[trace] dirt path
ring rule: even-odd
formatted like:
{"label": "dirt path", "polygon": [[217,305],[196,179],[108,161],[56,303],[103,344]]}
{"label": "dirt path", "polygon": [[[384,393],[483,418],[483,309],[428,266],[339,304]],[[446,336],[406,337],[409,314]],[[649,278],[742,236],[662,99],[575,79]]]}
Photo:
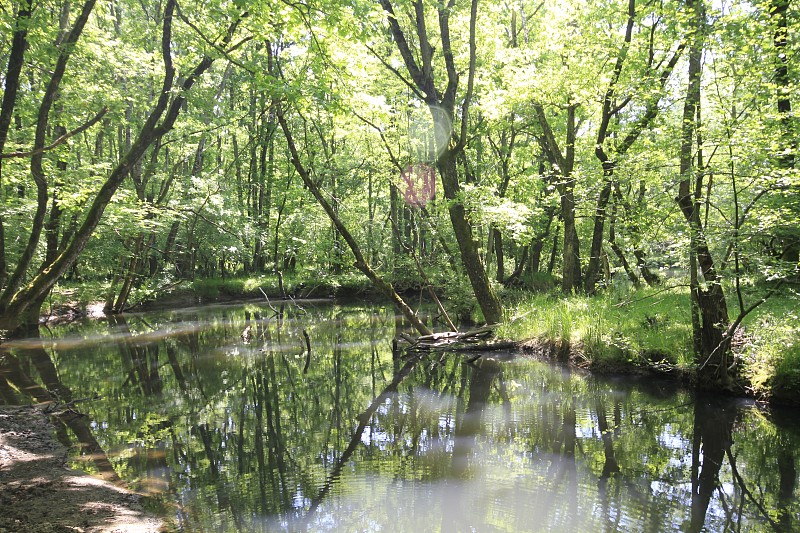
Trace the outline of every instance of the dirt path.
{"label": "dirt path", "polygon": [[163,521],[143,510],[140,496],[109,482],[66,467],[67,449],[55,439],[53,426],[46,415],[34,407],[0,406],[0,533],[122,532],[153,533],[164,530]]}

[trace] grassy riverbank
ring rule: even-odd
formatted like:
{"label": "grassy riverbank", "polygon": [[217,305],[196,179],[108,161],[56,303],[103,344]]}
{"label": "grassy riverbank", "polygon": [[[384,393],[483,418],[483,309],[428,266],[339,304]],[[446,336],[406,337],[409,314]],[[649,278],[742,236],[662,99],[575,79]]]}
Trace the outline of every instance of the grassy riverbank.
{"label": "grassy riverbank", "polygon": [[[620,292],[610,291],[598,297],[573,296],[565,297],[559,294],[516,294],[513,303],[507,301],[507,320],[498,331],[499,336],[519,341],[530,348],[555,357],[568,358],[574,363],[597,371],[651,371],[677,375],[690,379],[694,368],[689,293],[687,287],[663,288]],[[795,296],[773,296],[745,318],[733,341],[733,350],[737,360],[738,379],[744,393],[760,399],[797,402],[800,398],[800,306]],[[731,297],[728,302],[732,320],[739,314],[737,298]],[[759,297],[764,292],[752,287],[751,294],[745,294],[745,306]]]}

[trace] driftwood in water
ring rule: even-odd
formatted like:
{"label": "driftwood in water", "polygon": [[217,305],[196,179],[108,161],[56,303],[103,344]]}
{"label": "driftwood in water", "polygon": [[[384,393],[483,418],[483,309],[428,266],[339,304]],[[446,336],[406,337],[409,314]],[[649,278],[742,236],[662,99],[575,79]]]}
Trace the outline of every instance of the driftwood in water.
{"label": "driftwood in water", "polygon": [[479,329],[463,332],[444,332],[421,336],[415,338],[408,335],[402,337],[410,344],[408,352],[429,352],[450,351],[463,352],[486,351],[515,348],[516,344],[509,341],[498,341],[492,342],[493,332],[492,327],[487,326]]}

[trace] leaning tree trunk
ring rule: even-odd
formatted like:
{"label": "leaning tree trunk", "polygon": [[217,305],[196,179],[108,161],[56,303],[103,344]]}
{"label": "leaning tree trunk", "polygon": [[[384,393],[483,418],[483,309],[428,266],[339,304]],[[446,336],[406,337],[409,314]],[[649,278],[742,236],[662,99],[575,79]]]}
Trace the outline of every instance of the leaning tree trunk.
{"label": "leaning tree trunk", "polygon": [[587,294],[594,294],[600,270],[606,211],[610,198],[616,163],[616,159],[611,157],[605,152],[604,145],[611,133],[610,126],[612,120],[620,110],[613,110],[617,85],[631,42],[635,19],[635,0],[629,0],[626,27],[624,38],[616,59],[615,66],[603,100],[602,114],[595,147],[595,154],[601,164],[603,172],[603,184],[596,203],[594,222],[589,258],[585,275],[585,290]]}
{"label": "leaning tree trunk", "polygon": [[393,286],[374,271],[364,256],[358,243],[338,216],[336,211],[316,183],[302,162],[291,131],[282,110],[279,108],[277,112],[277,118],[287,142],[292,163],[306,187],[326,213],[338,232],[348,245],[356,260],[354,266],[366,276],[376,288],[391,300],[403,315],[421,335],[428,335],[433,332],[428,328],[395,290]]}
{"label": "leaning tree trunk", "polygon": [[492,324],[499,323],[502,318],[502,307],[498,298],[492,287],[482,260],[479,254],[477,241],[474,237],[472,225],[468,220],[465,207],[462,202],[457,201],[460,191],[457,174],[456,161],[452,153],[447,151],[439,158],[439,165],[442,176],[445,197],[449,200],[448,211],[462,258],[462,262],[472,287],[476,299],[487,323]]}
{"label": "leaning tree trunk", "polygon": [[[14,31],[12,35],[7,67],[4,78],[4,87],[2,103],[0,105],[0,155],[3,154],[16,103],[16,97],[20,84],[20,80],[25,52],[28,46],[27,35],[32,12],[32,0],[22,0],[17,9]],[[4,222],[2,214],[0,214],[0,287],[5,287],[8,276],[8,267],[6,258]],[[2,161],[0,157],[0,185],[2,185]],[[0,200],[4,199],[3,187],[0,186]]]}
{"label": "leaning tree trunk", "polygon": [[[8,280],[3,293],[0,297],[0,309],[8,305],[25,279],[39,244],[42,232],[44,231],[47,208],[49,201],[48,185],[43,166],[45,141],[49,128],[50,112],[58,97],[60,86],[76,44],[81,35],[97,0],[87,0],[68,35],[59,46],[59,54],[40,104],[37,117],[35,135],[30,167],[37,192],[37,202],[30,233],[26,246],[18,259],[16,268]],[[36,301],[44,298],[32,298]]]}
{"label": "leaning tree trunk", "polygon": [[[452,48],[449,23],[453,5],[436,4],[440,43],[435,47],[431,44],[428,34],[425,3],[421,0],[414,0],[411,16],[418,48],[413,51],[390,0],[379,0],[387,15],[387,21],[394,43],[401,55],[408,74],[413,82],[412,88],[418,98],[425,102],[437,127],[441,127],[444,117],[452,126],[454,117],[461,116],[460,130],[451,129],[447,139],[438,139],[440,154],[437,161],[442,180],[450,218],[461,254],[462,262],[470,281],[476,299],[487,323],[498,323],[502,318],[502,306],[492,286],[476,243],[472,225],[467,216],[466,209],[460,198],[462,190],[458,175],[457,160],[463,155],[468,133],[469,109],[471,103],[476,65],[476,28],[478,0],[470,1],[469,24],[469,62],[466,91],[461,102],[460,114],[456,114],[456,102],[460,76]],[[443,91],[437,87],[436,73],[444,72],[447,80]],[[443,69],[435,69],[436,50],[440,51]]]}

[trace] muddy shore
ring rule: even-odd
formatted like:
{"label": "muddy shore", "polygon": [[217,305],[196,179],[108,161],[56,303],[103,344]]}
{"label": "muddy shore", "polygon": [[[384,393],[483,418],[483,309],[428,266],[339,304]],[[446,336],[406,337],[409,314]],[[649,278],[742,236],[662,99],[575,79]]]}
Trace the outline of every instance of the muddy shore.
{"label": "muddy shore", "polygon": [[0,406],[0,533],[118,532],[123,533],[153,533],[165,530],[164,521],[143,506],[143,497],[114,482],[96,477],[71,469],[67,465],[68,451],[55,437],[53,425],[41,409],[33,406]]}

